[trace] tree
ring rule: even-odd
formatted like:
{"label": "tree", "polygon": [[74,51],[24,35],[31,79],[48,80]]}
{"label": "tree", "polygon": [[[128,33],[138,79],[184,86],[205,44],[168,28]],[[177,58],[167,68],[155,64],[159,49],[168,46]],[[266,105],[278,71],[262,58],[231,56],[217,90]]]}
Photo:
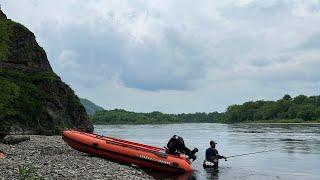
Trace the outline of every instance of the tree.
{"label": "tree", "polygon": [[293,103],[298,104],[303,104],[304,102],[308,97],[304,95],[298,95],[300,96],[296,96],[293,100]]}
{"label": "tree", "polygon": [[290,95],[287,94],[285,95],[284,96],[282,99],[287,101],[291,101],[292,99]]}

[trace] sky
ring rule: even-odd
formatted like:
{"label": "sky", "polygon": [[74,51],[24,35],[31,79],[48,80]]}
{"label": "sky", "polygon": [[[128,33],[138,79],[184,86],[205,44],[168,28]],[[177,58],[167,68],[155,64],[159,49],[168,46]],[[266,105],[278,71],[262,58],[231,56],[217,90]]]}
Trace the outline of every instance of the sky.
{"label": "sky", "polygon": [[197,1],[185,0],[57,0],[1,0],[2,9],[9,18],[21,23],[35,33],[38,43],[46,50],[50,64],[63,81],[70,85],[78,96],[86,98],[107,109],[119,108],[139,112],[161,111],[168,113],[225,111],[228,106],[234,104],[241,104],[247,101],[280,99],[286,94],[293,96],[301,94],[310,95],[319,95],[320,79],[320,0],[201,0]]}

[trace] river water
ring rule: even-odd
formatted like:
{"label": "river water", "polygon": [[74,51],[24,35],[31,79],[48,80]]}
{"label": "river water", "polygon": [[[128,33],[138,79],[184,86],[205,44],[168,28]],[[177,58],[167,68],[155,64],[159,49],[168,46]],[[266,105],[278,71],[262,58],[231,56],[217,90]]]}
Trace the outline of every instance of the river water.
{"label": "river water", "polygon": [[[99,125],[95,126],[96,133],[135,141],[147,144],[162,147],[166,145],[168,140],[175,134],[184,138],[186,146],[190,148],[196,147],[200,150],[197,154],[197,160],[192,163],[195,170],[193,173],[175,177],[159,174],[151,173],[155,178],[162,179],[248,179],[256,180],[283,179],[293,180],[296,179],[309,179],[320,180],[320,125],[265,125],[227,124],[187,123],[184,124],[146,125]],[[221,155],[229,156],[267,150],[274,150],[274,151],[231,158],[228,161],[220,160],[218,171],[207,171],[202,168],[202,163],[205,156],[205,151],[209,146],[209,142],[211,139],[216,141],[218,150]]]}

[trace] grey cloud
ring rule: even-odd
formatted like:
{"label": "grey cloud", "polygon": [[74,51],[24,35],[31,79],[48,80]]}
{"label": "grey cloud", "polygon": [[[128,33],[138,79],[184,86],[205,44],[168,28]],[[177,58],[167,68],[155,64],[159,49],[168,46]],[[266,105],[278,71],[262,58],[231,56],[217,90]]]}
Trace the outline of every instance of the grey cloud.
{"label": "grey cloud", "polygon": [[294,50],[307,50],[320,49],[320,33],[316,33],[318,34],[315,34],[310,37],[305,41],[296,47],[292,49]]}
{"label": "grey cloud", "polygon": [[282,21],[286,21],[287,17],[291,15],[291,11],[294,3],[291,2],[286,0],[278,0],[276,1],[253,1],[247,5],[242,7],[230,5],[224,9],[223,14],[226,17],[232,19],[236,19],[241,22],[242,21],[250,21],[255,22],[255,24],[251,24],[253,27],[258,25],[271,26],[276,24],[276,22]]}
{"label": "grey cloud", "polygon": [[181,34],[176,33],[174,29],[166,29],[164,41],[157,45],[152,42],[144,42],[147,44],[133,48],[129,48],[126,54],[129,57],[126,57],[128,63],[125,64],[123,71],[120,75],[125,85],[129,87],[137,88],[154,91],[157,90],[184,90],[193,89],[198,80],[204,78],[206,73],[205,64],[206,60],[201,54],[199,47],[195,47],[191,45],[198,42],[187,39]]}
{"label": "grey cloud", "polygon": [[250,60],[250,65],[258,67],[263,67],[267,66],[271,64],[271,60],[270,59],[262,58],[260,59],[254,59]]}
{"label": "grey cloud", "polygon": [[[40,34],[46,37],[46,42],[50,42],[45,45],[48,50],[50,59],[52,60],[54,68],[58,70],[69,81],[77,79],[77,81],[87,86],[94,87],[106,80],[117,78],[127,87],[153,91],[160,90],[179,90],[192,89],[197,80],[205,76],[205,69],[202,63],[203,59],[196,59],[197,53],[191,51],[193,47],[186,44],[192,44],[175,32],[174,37],[170,35],[170,29],[165,33],[167,36],[161,44],[157,44],[151,41],[147,41],[141,44],[135,45],[130,44],[130,37],[120,33],[106,22],[97,26],[92,27],[83,25],[74,25],[65,27],[58,29],[54,29],[55,24],[51,24],[43,25],[44,29],[40,30]],[[76,53],[77,61],[79,68],[72,71],[66,71],[61,69],[61,62],[57,60],[64,50],[71,50]],[[180,49],[180,53],[184,56],[182,60],[174,54],[177,49]],[[101,28],[101,32],[100,30],[95,28]]]}
{"label": "grey cloud", "polygon": [[[320,82],[320,75],[318,72],[318,68],[320,65],[320,54],[316,51],[311,51],[307,52],[299,53],[295,53],[279,56],[268,60],[268,65],[260,66],[248,66],[244,65],[243,70],[238,74],[239,78],[255,80],[264,83],[268,83],[269,85],[282,83],[283,84],[296,82],[309,83],[315,83]],[[282,59],[285,58],[285,60]]]}

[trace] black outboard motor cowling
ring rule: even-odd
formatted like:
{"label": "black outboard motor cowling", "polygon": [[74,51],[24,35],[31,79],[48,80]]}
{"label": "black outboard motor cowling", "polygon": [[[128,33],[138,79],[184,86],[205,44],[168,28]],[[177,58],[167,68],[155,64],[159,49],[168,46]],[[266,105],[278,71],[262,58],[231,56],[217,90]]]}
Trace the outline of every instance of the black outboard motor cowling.
{"label": "black outboard motor cowling", "polygon": [[185,146],[184,141],[180,136],[174,135],[169,141],[167,145],[168,150],[167,153],[172,154],[179,154],[182,149],[184,149]]}
{"label": "black outboard motor cowling", "polygon": [[181,153],[184,154],[188,155],[189,159],[193,159],[193,162],[196,158],[195,153],[199,152],[197,148],[193,148],[195,149],[191,151],[190,149],[185,146],[183,138],[179,137],[181,136],[174,135],[169,141],[167,145],[167,152],[168,154],[172,154],[176,155]]}

